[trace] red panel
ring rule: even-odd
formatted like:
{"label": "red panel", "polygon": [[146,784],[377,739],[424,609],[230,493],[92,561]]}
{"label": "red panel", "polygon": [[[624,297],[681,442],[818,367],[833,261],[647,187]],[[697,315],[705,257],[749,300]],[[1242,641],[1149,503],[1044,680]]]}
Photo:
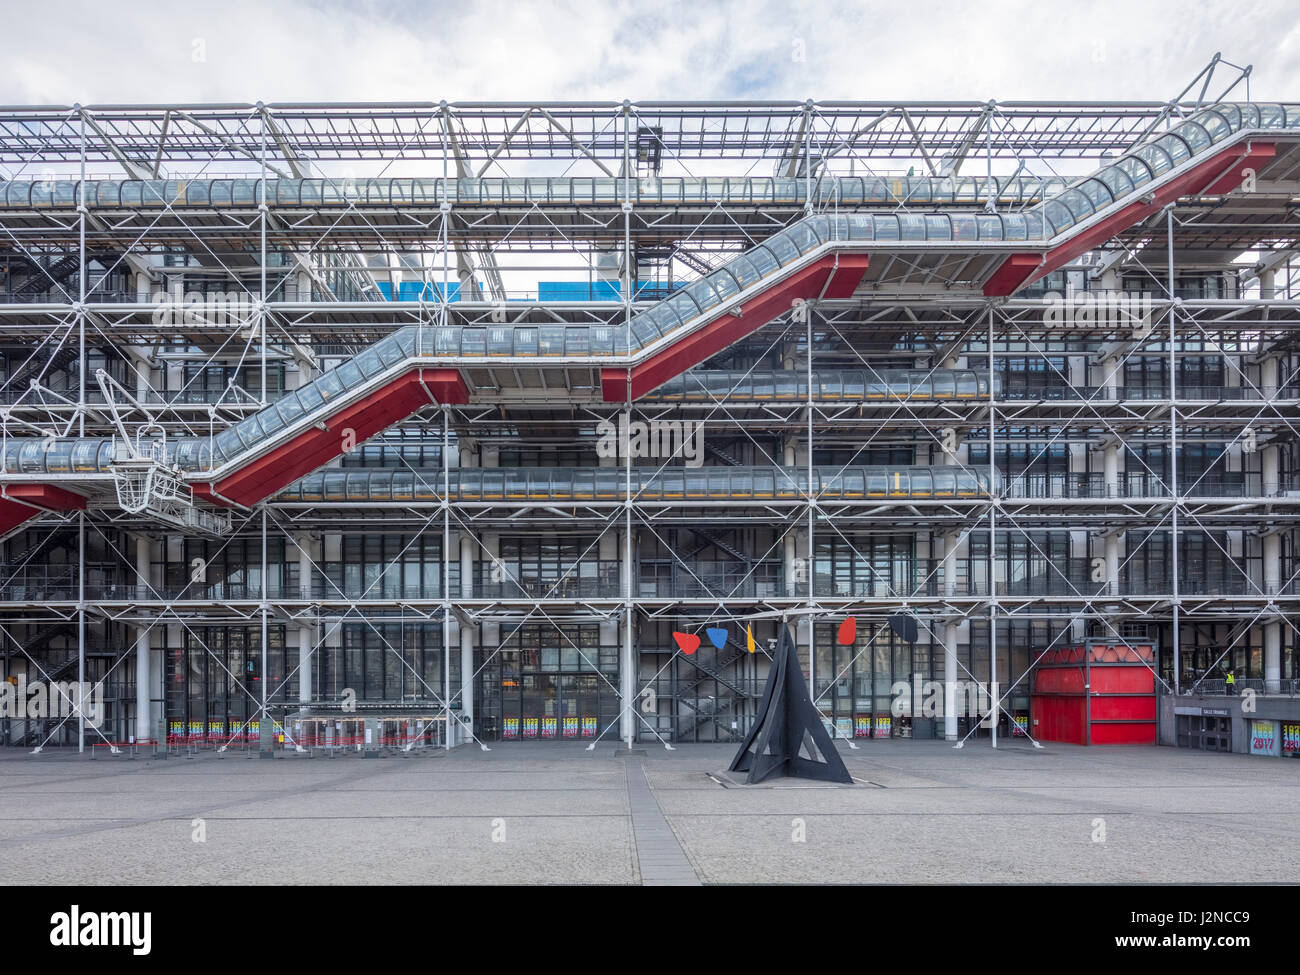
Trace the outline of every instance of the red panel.
{"label": "red panel", "polygon": [[437,403],[447,405],[463,405],[469,403],[469,390],[458,369],[421,369],[420,374],[424,383],[432,393]]}
{"label": "red panel", "polygon": [[1091,716],[1094,721],[1117,720],[1131,720],[1154,721],[1156,714],[1156,700],[1153,694],[1140,696],[1120,697],[1094,696],[1091,701]]}
{"label": "red panel", "polygon": [[1157,744],[1156,727],[1155,722],[1133,722],[1118,724],[1093,724],[1091,731],[1093,745],[1153,745]]}
{"label": "red panel", "polygon": [[1257,171],[1260,166],[1265,164],[1276,156],[1276,146],[1270,143],[1251,145],[1245,155],[1220,177],[1198,191],[1204,195],[1223,195],[1237,189],[1249,174],[1247,170]]}
{"label": "red panel", "polygon": [[42,510],[61,511],[85,510],[86,506],[85,497],[52,485],[38,484],[12,484],[5,487],[5,497],[0,497],[0,534],[5,534],[40,514]]}
{"label": "red panel", "polygon": [[[1155,206],[1159,208],[1184,196],[1205,194],[1211,185],[1235,188],[1244,177],[1240,173],[1239,162],[1256,151],[1270,158],[1275,152],[1275,147],[1267,143],[1261,143],[1255,146],[1239,144],[1210,157],[1177,179],[1155,191]],[[1231,181],[1236,172],[1235,181]]]}
{"label": "red panel", "polygon": [[66,511],[83,510],[87,507],[85,497],[52,485],[36,484],[14,484],[6,487],[5,492],[7,496],[22,502],[53,511]]}
{"label": "red panel", "polygon": [[468,388],[458,369],[426,368],[414,370],[397,377],[390,383],[326,419],[325,429],[311,428],[214,485],[193,485],[195,495],[218,504],[233,502],[244,505],[255,504],[308,473],[318,469],[343,452],[344,430],[351,430],[350,441],[356,446],[432,402],[461,405],[469,402]]}
{"label": "red panel", "polygon": [[1085,648],[1078,646],[1063,646],[1047,650],[1041,657],[1041,664],[1072,663],[1082,664],[1084,658]]}
{"label": "red panel", "polygon": [[1091,675],[1091,688],[1094,694],[1117,693],[1154,694],[1154,673],[1146,667],[1140,665],[1124,666],[1092,667],[1090,671]]}
{"label": "red panel", "polygon": [[1000,297],[1009,295],[1021,287],[1040,265],[1043,260],[1036,254],[1013,254],[997,268],[983,288],[984,296]]}
{"label": "red panel", "polygon": [[1047,694],[1072,694],[1081,695],[1084,691],[1084,681],[1082,668],[1062,667],[1060,668],[1040,668],[1035,671],[1035,691]]}
{"label": "red panel", "polygon": [[1030,283],[1063,266],[1071,260],[1108,240],[1116,234],[1142,221],[1160,209],[1161,205],[1157,203],[1147,204],[1136,202],[1128,205],[1084,231],[1069,238],[1063,243],[1048,251],[1038,269],[1024,283]]}
{"label": "red panel", "polygon": [[617,368],[602,368],[601,377],[602,397],[605,402],[617,402],[626,401],[628,390],[628,370]]}
{"label": "red panel", "polygon": [[1032,726],[1034,734],[1041,740],[1080,744],[1085,744],[1084,728],[1085,722],[1084,700],[1080,697],[1042,697],[1035,695],[1032,700],[1032,713],[1037,724]]}
{"label": "red panel", "polygon": [[6,534],[30,519],[38,515],[39,511],[27,505],[0,497],[0,534]]}
{"label": "red panel", "polygon": [[[810,300],[820,296],[835,265],[835,257],[828,256],[803,269],[742,304],[739,315],[723,314],[647,360],[631,368],[631,398],[637,399],[672,378],[723,350],[789,309],[796,299]],[[627,395],[626,375],[620,370],[603,370],[602,375],[602,392],[607,402],[624,401]],[[866,266],[855,263],[854,269],[845,266],[845,274],[850,275]]]}
{"label": "red panel", "polygon": [[823,298],[841,300],[851,298],[859,285],[869,265],[869,255],[861,253],[841,254],[822,294]]}

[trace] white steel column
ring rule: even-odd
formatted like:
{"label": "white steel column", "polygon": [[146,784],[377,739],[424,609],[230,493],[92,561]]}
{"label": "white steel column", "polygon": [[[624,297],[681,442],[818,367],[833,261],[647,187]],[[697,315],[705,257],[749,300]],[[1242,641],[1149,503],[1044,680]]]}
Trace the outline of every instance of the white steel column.
{"label": "white steel column", "polygon": [[634,700],[635,694],[636,670],[634,665],[633,640],[633,550],[631,526],[631,508],[629,499],[626,511],[626,524],[622,540],[623,561],[622,570],[622,584],[624,595],[624,634],[620,686],[621,707],[620,716],[620,735],[625,741],[628,748],[632,747],[635,728]]}
{"label": "white steel column", "polygon": [[[623,539],[624,639],[620,680],[620,735],[625,740],[628,750],[632,748],[635,729],[634,701],[637,676],[637,669],[633,647],[634,600],[633,545],[632,520],[633,499],[631,484],[631,451],[628,443],[624,448],[625,478],[624,534]],[[623,102],[623,198],[621,204],[624,231],[623,252],[622,296],[625,328],[630,350],[633,288],[630,225],[633,206],[631,188],[630,99]],[[630,385],[625,413],[626,429],[630,430],[632,418]]]}
{"label": "white steel column", "polygon": [[996,513],[1000,491],[997,484],[996,449],[996,430],[994,350],[994,312],[991,304],[988,310],[988,346],[989,422],[988,433],[989,455],[989,545],[988,549],[990,584],[989,622],[990,700],[992,708],[991,747],[997,749],[997,728],[1001,705],[999,699],[997,665],[997,630],[998,596],[996,528]]}
{"label": "white steel column", "polygon": [[[1263,625],[1264,644],[1264,674],[1266,691],[1275,692],[1280,691],[1282,622],[1274,617]],[[1282,582],[1281,553],[1281,535],[1277,532],[1271,532],[1262,538],[1262,556],[1265,591],[1270,598],[1277,594]]]}
{"label": "white steel column", "polygon": [[[298,638],[299,642],[298,654],[299,704],[308,705],[313,700],[312,657],[314,643],[314,625],[309,621],[304,621],[299,624]],[[310,600],[313,594],[312,589],[313,544],[311,534],[303,533],[296,538],[299,555],[299,581],[300,597],[304,600]]]}
{"label": "white steel column", "polygon": [[1259,276],[1260,290],[1260,296],[1262,300],[1272,300],[1275,296],[1275,278],[1276,270],[1273,268],[1269,268],[1260,272]]}
{"label": "white steel column", "polygon": [[[153,737],[151,700],[152,684],[150,672],[150,649],[149,626],[142,621],[136,628],[135,674],[136,694],[136,716],[134,736],[137,742]],[[140,597],[149,592],[150,580],[150,543],[147,537],[139,535],[136,539],[136,567]]]}
{"label": "white steel column", "polygon": [[[80,114],[80,179],[78,183],[79,267],[78,276],[78,300],[76,308],[78,327],[79,362],[78,403],[77,411],[78,435],[84,437],[87,396],[86,317],[85,306],[87,291],[86,227],[87,209],[85,203],[86,169],[86,132],[85,116],[78,104],[74,109]],[[78,513],[78,592],[77,615],[78,649],[78,688],[77,703],[78,725],[78,752],[84,752],[85,735],[84,690],[86,685],[85,658],[86,613],[85,602],[85,563],[86,559],[85,532],[86,515],[84,510]]]}
{"label": "white steel column", "polygon": [[1267,693],[1277,693],[1281,686],[1281,654],[1282,622],[1274,621],[1266,624],[1264,628],[1264,669],[1265,689]]}
{"label": "white steel column", "polygon": [[[957,636],[960,623],[950,620],[944,624],[943,636],[944,646],[943,698],[944,728],[944,738],[948,741],[958,741],[957,688],[958,675]],[[953,533],[944,536],[944,554],[943,559],[944,595],[950,598],[956,596],[956,559],[960,535]]]}
{"label": "white steel column", "polygon": [[[475,629],[462,620],[460,626],[460,690],[461,708],[466,729],[470,734],[474,734],[474,672]],[[459,536],[460,589],[462,598],[469,599],[474,597],[473,574],[475,539],[468,532],[460,531]]]}
{"label": "white steel column", "polygon": [[443,575],[441,588],[442,604],[441,626],[443,647],[443,682],[444,748],[450,750],[453,745],[454,721],[451,705],[451,678],[450,674],[452,609],[450,581],[451,552],[450,547],[450,463],[449,408],[444,404],[442,411],[443,422],[441,456],[443,473],[442,528],[441,546]]}
{"label": "white steel column", "polygon": [[[1281,490],[1279,471],[1279,448],[1275,445],[1262,445],[1259,450],[1261,469],[1261,486],[1264,496],[1269,497],[1277,496]],[[1270,357],[1261,363],[1261,390],[1267,398],[1277,396],[1279,382],[1278,358]]]}
{"label": "white steel column", "polygon": [[1119,399],[1119,388],[1121,380],[1122,367],[1118,356],[1109,356],[1101,360],[1101,385],[1104,390],[1103,399],[1113,401]]}
{"label": "white steel column", "polygon": [[957,686],[958,678],[957,639],[959,624],[955,622],[947,622],[944,627],[944,738],[948,741],[957,741],[959,737],[957,706]]}
{"label": "white steel column", "polygon": [[[1265,691],[1277,693],[1281,687],[1281,663],[1282,623],[1275,618],[1263,626]],[[1273,532],[1262,538],[1262,555],[1265,591],[1270,597],[1276,594],[1281,586],[1280,534]],[[1281,494],[1279,471],[1279,452],[1277,446],[1266,446],[1261,449],[1261,488],[1265,497]],[[1260,388],[1266,398],[1272,398],[1278,395],[1280,384],[1279,359],[1275,356],[1269,356],[1262,360],[1260,367]],[[1275,297],[1275,271],[1270,268],[1260,274],[1260,299],[1270,300]]]}
{"label": "white steel column", "polygon": [[1177,361],[1176,357],[1175,274],[1173,242],[1173,208],[1171,204],[1166,210],[1167,246],[1167,285],[1169,300],[1168,355],[1168,392],[1170,404],[1169,417],[1170,480],[1169,489],[1172,497],[1171,518],[1170,572],[1172,599],[1172,654],[1174,695],[1179,694],[1181,687],[1180,611],[1179,562],[1179,508],[1181,493],[1178,478],[1178,448],[1177,437],[1178,411],[1175,404],[1177,391],[1176,372]]}

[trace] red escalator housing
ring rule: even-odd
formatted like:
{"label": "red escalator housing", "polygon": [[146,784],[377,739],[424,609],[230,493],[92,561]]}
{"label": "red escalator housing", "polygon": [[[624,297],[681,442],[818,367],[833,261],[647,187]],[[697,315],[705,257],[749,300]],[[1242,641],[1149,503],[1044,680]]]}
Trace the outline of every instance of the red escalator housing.
{"label": "red escalator housing", "polygon": [[1146,219],[1180,197],[1199,195],[1220,195],[1235,189],[1246,179],[1248,172],[1276,156],[1276,146],[1271,143],[1239,144],[1214,155],[1152,192],[1152,201],[1131,203],[1077,236],[1072,237],[1043,255],[1013,254],[1000,264],[984,286],[983,293],[989,297],[1004,297],[1057,269],[1120,232]]}
{"label": "red escalator housing", "polygon": [[23,483],[7,485],[4,489],[4,497],[0,497],[0,534],[6,534],[45,511],[66,512],[86,509],[86,497],[53,485]]}
{"label": "red escalator housing", "polygon": [[193,486],[195,495],[218,504],[253,505],[305,475],[318,469],[336,457],[380,432],[432,403],[463,404],[469,402],[468,389],[458,370],[417,368],[395,378],[392,382],[342,409],[325,420],[322,427],[310,428],[215,483]]}
{"label": "red escalator housing", "polygon": [[844,299],[852,296],[868,267],[869,255],[860,253],[826,256],[786,278],[739,306],[737,314],[723,313],[692,333],[630,369],[611,367],[601,369],[602,396],[607,403],[638,399],[679,374],[715,355],[791,308],[795,300]]}

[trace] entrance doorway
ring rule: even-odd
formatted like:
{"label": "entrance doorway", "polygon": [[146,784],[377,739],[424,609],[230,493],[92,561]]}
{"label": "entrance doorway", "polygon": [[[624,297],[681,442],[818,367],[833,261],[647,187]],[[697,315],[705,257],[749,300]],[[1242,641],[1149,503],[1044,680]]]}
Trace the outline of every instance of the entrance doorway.
{"label": "entrance doorway", "polygon": [[523,674],[515,681],[503,681],[501,739],[509,740],[591,739],[597,737],[603,725],[612,722],[615,712],[615,693],[596,674]]}
{"label": "entrance doorway", "polygon": [[1231,752],[1232,729],[1230,717],[1198,715],[1177,715],[1177,743],[1179,747],[1186,747],[1210,751]]}

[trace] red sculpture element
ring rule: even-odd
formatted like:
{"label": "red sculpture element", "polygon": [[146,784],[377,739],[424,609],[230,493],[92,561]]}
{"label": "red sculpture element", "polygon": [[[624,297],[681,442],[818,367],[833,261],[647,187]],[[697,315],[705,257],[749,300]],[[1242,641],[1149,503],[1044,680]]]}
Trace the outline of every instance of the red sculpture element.
{"label": "red sculpture element", "polygon": [[701,636],[674,631],[672,635],[676,643],[683,653],[690,655],[694,653],[699,648],[701,641]]}
{"label": "red sculpture element", "polygon": [[850,645],[855,642],[857,635],[857,618],[852,616],[845,619],[838,628],[837,637],[837,642],[841,645]]}

